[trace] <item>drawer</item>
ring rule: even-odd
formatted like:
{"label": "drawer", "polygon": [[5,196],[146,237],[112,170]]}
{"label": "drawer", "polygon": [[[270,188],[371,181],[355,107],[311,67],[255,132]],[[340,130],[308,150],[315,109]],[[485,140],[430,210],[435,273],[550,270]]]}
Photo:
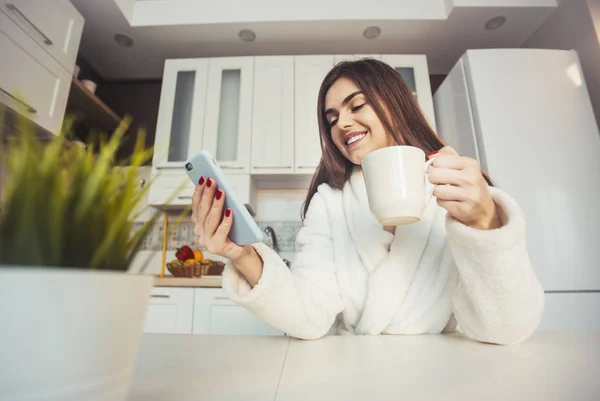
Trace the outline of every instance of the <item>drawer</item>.
{"label": "drawer", "polygon": [[[195,187],[185,172],[182,163],[181,166],[158,167],[154,167],[152,173],[151,186],[149,192],[148,200],[149,205],[156,206],[184,206],[191,205],[193,192]],[[252,205],[253,191],[251,175],[247,174],[228,174],[227,178],[237,197],[242,203]],[[175,198],[169,202],[168,200],[176,190],[180,190]]]}
{"label": "drawer", "polygon": [[192,334],[192,327],[194,300],[194,288],[188,288],[154,287],[151,293],[147,309],[143,332],[146,333],[167,333]]}
{"label": "drawer", "polygon": [[2,11],[42,48],[54,58],[71,73],[73,71],[81,37],[84,21],[82,17],[67,0],[0,0],[0,4]]}
{"label": "drawer", "polygon": [[0,103],[4,104],[37,123],[43,128],[55,134],[60,132],[72,77],[57,61],[41,50],[37,44],[30,38],[4,14],[0,13],[0,50],[3,60],[0,64]]}
{"label": "drawer", "polygon": [[600,292],[594,293],[549,293],[545,294],[545,307],[541,322],[538,330],[543,331],[591,332],[600,332]]}
{"label": "drawer", "polygon": [[247,310],[231,301],[223,289],[219,288],[195,288],[194,305],[194,313],[193,334],[200,334],[227,335],[284,335],[284,333],[274,328],[255,316]]}

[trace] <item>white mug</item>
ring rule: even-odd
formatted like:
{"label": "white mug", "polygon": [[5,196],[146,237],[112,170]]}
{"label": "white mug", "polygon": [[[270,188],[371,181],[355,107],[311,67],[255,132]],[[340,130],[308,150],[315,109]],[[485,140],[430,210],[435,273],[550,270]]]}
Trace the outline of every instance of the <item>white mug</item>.
{"label": "white mug", "polygon": [[435,186],[429,182],[427,175],[429,169],[435,157],[426,162],[424,150],[410,146],[390,146],[368,153],[362,160],[362,166],[370,208],[380,224],[387,226],[394,226],[414,223],[419,221],[422,213],[432,197]]}

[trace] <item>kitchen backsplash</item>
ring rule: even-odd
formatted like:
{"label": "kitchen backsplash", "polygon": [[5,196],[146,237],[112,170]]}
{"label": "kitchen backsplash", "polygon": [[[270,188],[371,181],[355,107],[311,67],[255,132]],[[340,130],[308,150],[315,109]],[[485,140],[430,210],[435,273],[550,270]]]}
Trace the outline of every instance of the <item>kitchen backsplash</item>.
{"label": "kitchen backsplash", "polygon": [[[184,219],[178,223],[179,216],[169,216],[168,220],[167,237],[167,249],[172,250],[183,245],[190,245],[194,246],[196,243],[196,237],[193,232],[193,224],[189,217]],[[281,252],[295,252],[295,240],[302,223],[293,221],[261,221],[257,223],[263,231],[268,225],[272,227],[276,235],[277,241]],[[163,219],[159,219],[151,229],[148,236],[142,245],[141,250],[161,251],[163,242]],[[264,233],[264,242],[268,245],[272,247],[270,236]],[[134,230],[139,229],[143,223],[135,223]]]}

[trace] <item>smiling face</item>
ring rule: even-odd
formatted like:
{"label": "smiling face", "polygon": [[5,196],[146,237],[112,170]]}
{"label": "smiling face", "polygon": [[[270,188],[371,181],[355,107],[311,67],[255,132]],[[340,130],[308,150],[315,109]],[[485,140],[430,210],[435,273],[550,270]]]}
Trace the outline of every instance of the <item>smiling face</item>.
{"label": "smiling face", "polygon": [[381,121],[361,90],[355,83],[343,77],[335,81],[326,94],[324,103],[325,116],[330,128],[332,140],[343,156],[354,164],[359,165],[365,155],[372,151],[394,145],[395,141],[391,135],[387,133]]}

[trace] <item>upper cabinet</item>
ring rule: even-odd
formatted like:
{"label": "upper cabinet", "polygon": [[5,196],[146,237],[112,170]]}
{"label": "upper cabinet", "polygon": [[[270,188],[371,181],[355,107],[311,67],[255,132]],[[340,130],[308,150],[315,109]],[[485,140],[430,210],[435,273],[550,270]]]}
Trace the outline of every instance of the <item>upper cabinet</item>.
{"label": "upper cabinet", "polygon": [[203,148],[211,153],[225,172],[231,174],[248,174],[250,170],[250,152],[252,125],[252,117],[254,77],[254,57],[229,57],[227,58],[215,58],[209,59],[209,66],[205,123],[204,128]]}
{"label": "upper cabinet", "polygon": [[285,56],[266,57],[255,57],[255,71],[252,122],[252,137],[251,170],[252,174],[272,174],[289,173],[294,172],[294,58]]}
{"label": "upper cabinet", "polygon": [[47,131],[59,135],[64,117],[74,65],[83,25],[83,19],[68,1],[58,0],[41,2],[28,0],[6,1],[0,0],[0,52],[2,59],[0,66],[0,103],[29,119]]}
{"label": "upper cabinet", "polygon": [[295,87],[294,98],[295,102],[294,131],[295,173],[313,174],[321,158],[321,149],[317,110],[318,93],[322,82],[334,63],[334,55],[320,55],[316,56],[294,56]]}
{"label": "upper cabinet", "polygon": [[390,65],[401,75],[417,99],[420,107],[428,120],[431,127],[436,130],[435,118],[433,104],[433,99],[431,91],[428,66],[426,56],[422,55],[382,55],[381,60]]}
{"label": "upper cabinet", "polygon": [[376,55],[327,55],[235,57],[168,60],[165,65],[153,163],[153,176],[159,175],[150,188],[149,202],[156,206],[163,205],[171,193],[184,182],[186,186],[182,193],[167,205],[185,205],[191,203],[193,183],[186,183],[187,178],[183,169],[183,161],[201,149],[209,150],[229,178],[239,177],[240,197],[250,203],[253,197],[252,175],[313,174],[321,159],[321,151],[317,109],[318,93],[323,79],[335,64],[341,61],[370,57],[386,62],[402,75],[434,128],[435,124],[426,56]]}
{"label": "upper cabinet", "polygon": [[73,71],[81,37],[84,21],[82,17],[68,0],[46,0],[42,2],[29,0],[0,0],[0,6],[3,12],[45,51],[58,61],[66,69],[71,72]]}
{"label": "upper cabinet", "polygon": [[202,148],[203,132],[205,121],[205,113],[209,59],[183,59],[181,60],[167,60],[165,64],[154,148],[153,166],[158,169],[174,167],[178,168],[182,166],[184,161],[192,156]]}

